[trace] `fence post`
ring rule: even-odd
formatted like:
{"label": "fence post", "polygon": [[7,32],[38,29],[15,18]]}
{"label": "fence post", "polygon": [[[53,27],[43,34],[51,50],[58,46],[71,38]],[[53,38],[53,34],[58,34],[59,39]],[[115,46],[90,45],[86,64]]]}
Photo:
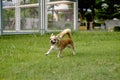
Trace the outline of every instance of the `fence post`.
{"label": "fence post", "polygon": [[3,33],[3,22],[2,11],[3,7],[2,9],[2,0],[0,0],[0,35],[4,34]]}
{"label": "fence post", "polygon": [[21,23],[20,18],[20,7],[17,6],[20,6],[20,0],[14,0],[16,1],[15,4],[15,20],[16,18],[15,23],[15,29],[16,31],[20,31],[20,21]]}
{"label": "fence post", "polygon": [[75,0],[74,3],[74,30],[77,31],[78,31],[78,0]]}
{"label": "fence post", "polygon": [[45,30],[47,26],[46,17],[47,17],[46,6],[46,0],[39,0],[39,25],[40,27],[39,28],[41,35],[45,33]]}

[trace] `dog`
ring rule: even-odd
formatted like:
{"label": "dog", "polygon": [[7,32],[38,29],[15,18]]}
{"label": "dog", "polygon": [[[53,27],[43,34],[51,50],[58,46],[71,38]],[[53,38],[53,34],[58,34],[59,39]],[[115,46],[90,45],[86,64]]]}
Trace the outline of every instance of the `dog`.
{"label": "dog", "polygon": [[[58,53],[57,57],[59,58],[63,56],[61,54],[64,48],[68,47],[72,49],[73,55],[75,55],[75,50],[74,46],[71,35],[71,29],[64,29],[62,32],[57,35],[55,35],[52,33],[50,37],[50,40],[51,46],[47,53],[44,53],[47,55],[51,53],[51,51],[57,48],[59,52]],[[68,35],[68,38],[62,39],[65,35]]]}

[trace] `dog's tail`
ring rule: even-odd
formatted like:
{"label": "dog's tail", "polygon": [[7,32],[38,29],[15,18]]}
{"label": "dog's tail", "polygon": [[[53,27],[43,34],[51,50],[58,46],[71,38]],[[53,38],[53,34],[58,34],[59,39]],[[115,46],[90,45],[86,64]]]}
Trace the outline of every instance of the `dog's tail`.
{"label": "dog's tail", "polygon": [[59,35],[61,39],[62,38],[67,34],[70,39],[72,38],[71,35],[71,29],[67,29],[63,30]]}
{"label": "dog's tail", "polygon": [[69,32],[67,32],[68,37],[71,39],[72,39],[71,35],[71,31]]}

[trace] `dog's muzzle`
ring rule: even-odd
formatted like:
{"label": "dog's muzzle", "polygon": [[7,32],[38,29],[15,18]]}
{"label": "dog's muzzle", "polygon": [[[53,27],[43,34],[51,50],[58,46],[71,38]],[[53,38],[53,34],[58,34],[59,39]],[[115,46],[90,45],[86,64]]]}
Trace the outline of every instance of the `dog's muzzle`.
{"label": "dog's muzzle", "polygon": [[52,43],[50,44],[55,44],[57,42],[55,41],[51,41],[53,40],[49,41]]}

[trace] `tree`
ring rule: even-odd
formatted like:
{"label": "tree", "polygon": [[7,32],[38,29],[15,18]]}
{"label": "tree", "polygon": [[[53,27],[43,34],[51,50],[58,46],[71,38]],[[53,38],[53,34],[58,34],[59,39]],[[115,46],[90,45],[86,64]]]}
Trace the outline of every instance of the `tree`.
{"label": "tree", "polygon": [[118,0],[78,0],[79,13],[81,13],[83,19],[85,16],[86,11],[87,13],[87,9],[91,9],[92,11],[93,20],[94,20],[94,16],[99,19],[111,19],[115,17],[118,18],[120,18],[120,1]]}
{"label": "tree", "polygon": [[[95,0],[78,0],[79,13],[81,13],[81,17],[80,18],[82,23],[82,19],[85,17],[86,17],[87,23],[87,25],[88,23],[87,28],[90,29],[89,27],[91,26],[89,26],[91,21],[92,23],[94,21],[94,17],[95,13],[94,8],[95,4]],[[94,26],[92,25],[91,25],[92,27]],[[88,10],[89,10],[89,11],[88,12]]]}
{"label": "tree", "polygon": [[95,0],[78,0],[78,3],[79,13],[81,13],[81,17],[84,18],[85,17],[85,13],[86,13],[88,9],[90,9],[92,13],[92,17],[94,18],[94,13],[95,15],[94,10],[94,8]]}
{"label": "tree", "polygon": [[120,17],[120,1],[118,0],[104,0],[100,1],[102,0],[97,0],[95,6],[96,11],[95,9],[97,18],[102,19],[107,19],[120,18],[119,15]]}

